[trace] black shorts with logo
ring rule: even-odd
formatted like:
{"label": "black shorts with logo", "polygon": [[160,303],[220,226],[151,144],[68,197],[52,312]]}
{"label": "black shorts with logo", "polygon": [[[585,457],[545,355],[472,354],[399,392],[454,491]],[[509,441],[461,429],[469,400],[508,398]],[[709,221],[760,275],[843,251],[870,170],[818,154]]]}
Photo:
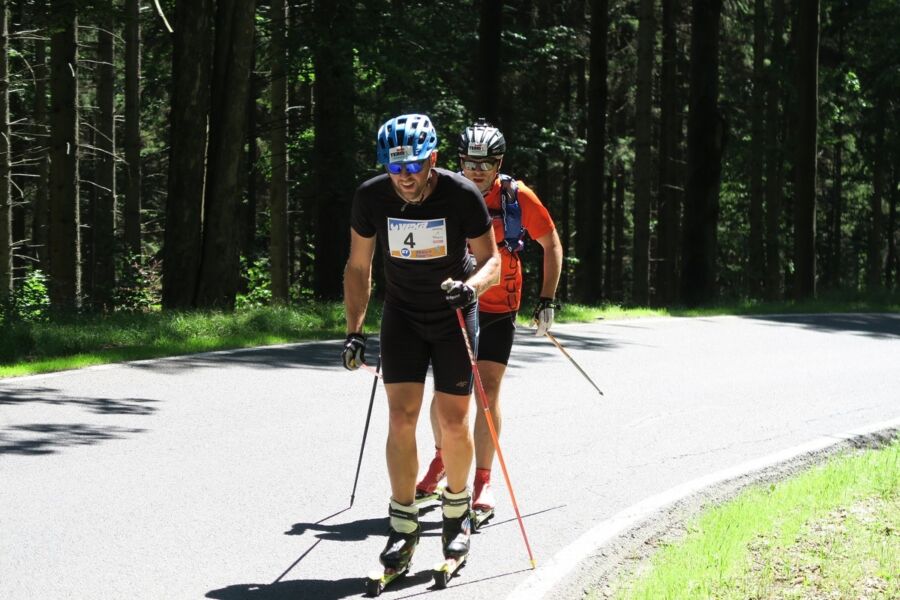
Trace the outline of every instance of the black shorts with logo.
{"label": "black shorts with logo", "polygon": [[[382,315],[380,339],[384,383],[425,382],[429,363],[432,367],[435,390],[453,395],[470,395],[473,382],[471,364],[455,309],[425,312],[412,310],[393,303],[385,302]],[[474,346],[473,351],[477,353],[478,341],[478,315],[477,302],[462,310],[470,341]]]}
{"label": "black shorts with logo", "polygon": [[515,331],[516,311],[501,313],[489,313],[481,311],[479,315],[479,325],[480,331],[477,356],[479,361],[484,360],[495,362],[507,365],[510,357]]}

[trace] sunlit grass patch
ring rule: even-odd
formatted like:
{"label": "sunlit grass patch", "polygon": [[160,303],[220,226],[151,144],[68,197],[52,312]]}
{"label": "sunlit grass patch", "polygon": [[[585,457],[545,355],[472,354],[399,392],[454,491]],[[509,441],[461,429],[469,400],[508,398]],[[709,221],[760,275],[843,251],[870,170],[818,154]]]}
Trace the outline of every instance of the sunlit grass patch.
{"label": "sunlit grass patch", "polygon": [[615,597],[622,600],[672,598],[734,599],[761,598],[900,598],[900,441],[882,450],[845,454],[797,477],[765,487],[753,487],[731,501],[711,509],[692,522],[682,540],[663,545],[652,558],[646,571],[632,574],[619,583]]}

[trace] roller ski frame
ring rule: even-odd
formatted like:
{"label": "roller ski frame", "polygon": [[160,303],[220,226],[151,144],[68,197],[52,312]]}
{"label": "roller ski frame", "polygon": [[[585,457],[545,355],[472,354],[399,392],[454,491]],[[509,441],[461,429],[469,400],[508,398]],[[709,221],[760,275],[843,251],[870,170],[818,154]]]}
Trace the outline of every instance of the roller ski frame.
{"label": "roller ski frame", "polygon": [[479,531],[482,525],[486,523],[494,517],[495,511],[493,507],[485,510],[478,509],[474,509],[471,514],[472,528],[473,533]]}
{"label": "roller ski frame", "polygon": [[469,554],[455,558],[446,558],[435,565],[432,572],[434,584],[437,589],[445,589],[451,579],[466,563]]}
{"label": "roller ski frame", "polygon": [[444,490],[443,486],[438,486],[433,492],[429,493],[422,493],[417,490],[414,502],[417,505],[421,505],[440,500],[442,494]]}
{"label": "roller ski frame", "polygon": [[385,588],[395,580],[405,575],[409,571],[411,563],[407,563],[402,569],[396,569],[385,567],[371,571],[368,575],[366,581],[366,595],[369,597],[377,597],[383,592]]}

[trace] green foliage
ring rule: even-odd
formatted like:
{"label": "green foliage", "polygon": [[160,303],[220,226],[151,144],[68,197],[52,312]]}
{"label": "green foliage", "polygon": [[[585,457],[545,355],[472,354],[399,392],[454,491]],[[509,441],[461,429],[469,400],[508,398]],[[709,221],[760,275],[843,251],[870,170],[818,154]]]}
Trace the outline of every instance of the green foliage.
{"label": "green foliage", "polygon": [[26,275],[23,281],[17,288],[13,297],[13,311],[15,318],[27,322],[36,322],[46,320],[50,307],[50,301],[48,289],[47,276],[39,269],[31,269]]}
{"label": "green foliage", "polygon": [[237,294],[235,305],[236,310],[243,310],[253,308],[258,308],[269,305],[272,300],[270,268],[269,260],[267,256],[256,259],[251,263],[242,255],[241,260],[242,277],[246,287],[246,293]]}
{"label": "green foliage", "polygon": [[143,260],[139,257],[128,255],[119,264],[120,276],[114,294],[114,303],[118,311],[132,312],[137,311],[147,311],[159,306],[161,301],[162,277],[162,266],[160,261],[155,259]]}

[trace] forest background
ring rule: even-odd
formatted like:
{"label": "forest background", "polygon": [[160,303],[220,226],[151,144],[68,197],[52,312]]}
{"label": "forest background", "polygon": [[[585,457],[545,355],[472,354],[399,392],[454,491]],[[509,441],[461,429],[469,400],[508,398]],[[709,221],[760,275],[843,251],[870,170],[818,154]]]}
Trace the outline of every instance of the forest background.
{"label": "forest background", "polygon": [[[348,246],[350,201],[359,182],[382,171],[375,161],[375,131],[388,117],[412,111],[431,115],[439,134],[439,165],[455,170],[457,134],[477,117],[486,117],[503,130],[509,146],[503,170],[533,186],[557,222],[566,257],[558,297],[567,302],[690,307],[737,299],[807,299],[829,293],[897,294],[899,273],[897,212],[900,190],[900,4],[892,0],[654,0],[409,1],[167,0],[160,1],[0,0],[0,298],[4,322],[46,317],[48,313],[202,309],[340,299]],[[531,243],[525,253],[526,298],[535,297],[540,285],[540,245]],[[382,287],[376,264],[376,296]]]}

